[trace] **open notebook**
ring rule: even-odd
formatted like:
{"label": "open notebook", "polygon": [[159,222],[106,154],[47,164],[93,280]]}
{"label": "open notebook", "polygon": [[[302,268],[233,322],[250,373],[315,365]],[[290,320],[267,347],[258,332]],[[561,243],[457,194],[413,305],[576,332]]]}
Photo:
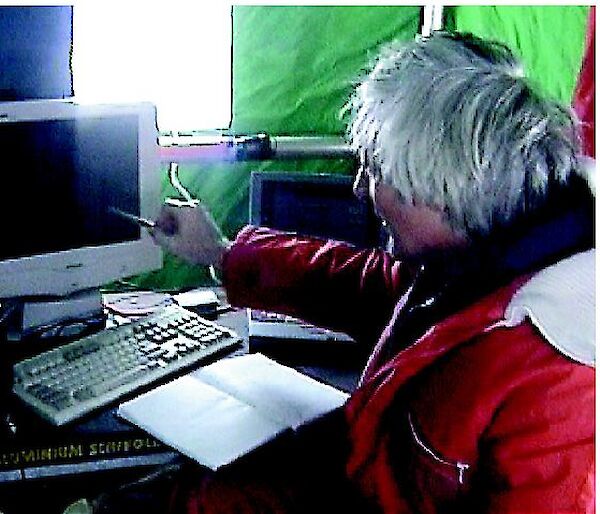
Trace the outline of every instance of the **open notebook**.
{"label": "open notebook", "polygon": [[348,398],[348,394],[315,380],[259,354],[251,354],[220,360],[119,405],[118,414],[163,442],[203,465],[214,470],[233,461],[289,429],[295,429],[343,405]]}

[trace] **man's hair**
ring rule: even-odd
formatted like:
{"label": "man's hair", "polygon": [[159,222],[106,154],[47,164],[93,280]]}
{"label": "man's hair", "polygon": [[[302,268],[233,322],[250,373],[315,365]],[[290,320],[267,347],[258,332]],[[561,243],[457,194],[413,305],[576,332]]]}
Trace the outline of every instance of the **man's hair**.
{"label": "man's hair", "polygon": [[550,184],[564,182],[577,165],[580,148],[576,120],[570,110],[534,91],[524,78],[521,66],[508,48],[500,43],[488,42],[471,35],[438,32],[430,37],[408,42],[395,42],[384,47],[371,71],[356,88],[348,104],[351,115],[349,138],[353,148],[376,178],[394,187],[404,202],[424,204],[445,211],[452,228],[471,234],[486,234],[498,226],[509,224],[516,216],[534,209],[544,198]]}

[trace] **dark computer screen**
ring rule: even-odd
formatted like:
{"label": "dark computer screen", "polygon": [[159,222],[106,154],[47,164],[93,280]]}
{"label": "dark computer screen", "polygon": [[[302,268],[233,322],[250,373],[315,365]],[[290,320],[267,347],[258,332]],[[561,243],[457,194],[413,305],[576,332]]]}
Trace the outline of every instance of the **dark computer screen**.
{"label": "dark computer screen", "polygon": [[354,195],[352,189],[353,178],[351,176],[323,174],[254,172],[251,181],[251,194],[250,219],[251,223],[280,230],[296,232],[301,234],[346,241],[360,247],[368,247],[377,246],[380,241],[380,224],[368,202],[359,201]]}
{"label": "dark computer screen", "polygon": [[132,115],[104,117],[0,123],[0,167],[3,184],[3,199],[0,203],[0,216],[3,226],[3,242],[0,248],[0,259],[16,258],[90,246],[96,246],[137,239],[141,236],[139,227],[111,213],[111,207],[138,214],[140,208],[138,166],[138,118]]}

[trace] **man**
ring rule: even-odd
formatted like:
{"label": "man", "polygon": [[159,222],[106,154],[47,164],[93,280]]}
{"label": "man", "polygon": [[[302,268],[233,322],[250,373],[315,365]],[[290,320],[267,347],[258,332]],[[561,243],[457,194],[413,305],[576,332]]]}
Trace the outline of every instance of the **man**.
{"label": "man", "polygon": [[[576,123],[568,110],[541,97],[528,85],[516,60],[506,47],[470,36],[437,33],[428,39],[388,45],[350,99],[349,139],[360,160],[355,189],[358,195],[370,199],[391,235],[390,251],[356,249],[347,244],[246,226],[232,243],[225,238],[203,206],[165,206],[152,235],[161,246],[192,263],[219,266],[231,304],[279,311],[347,332],[372,351],[359,385],[346,406],[344,423],[325,433],[329,442],[318,447],[324,457],[305,464],[289,461],[285,468],[267,471],[253,461],[230,472],[180,484],[172,507],[189,512],[351,512],[589,512],[593,510],[594,426],[593,251],[585,252],[593,245],[593,199],[581,175]],[[341,446],[328,452],[327,445],[337,439]]]}

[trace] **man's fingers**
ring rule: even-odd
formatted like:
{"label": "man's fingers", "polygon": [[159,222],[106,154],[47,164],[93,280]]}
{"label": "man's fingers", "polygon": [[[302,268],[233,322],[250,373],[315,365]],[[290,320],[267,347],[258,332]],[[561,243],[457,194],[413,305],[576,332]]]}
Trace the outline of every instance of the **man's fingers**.
{"label": "man's fingers", "polygon": [[[152,232],[155,233],[160,232],[164,235],[169,236],[174,236],[178,231],[178,221],[177,217],[174,213],[167,209],[163,208],[160,213],[158,217],[155,221],[155,226]],[[152,233],[153,237],[156,236]]]}
{"label": "man's fingers", "polygon": [[155,243],[160,246],[166,249],[170,248],[172,240],[172,235],[169,235],[163,232],[161,229],[154,228],[149,230],[149,233]]}

